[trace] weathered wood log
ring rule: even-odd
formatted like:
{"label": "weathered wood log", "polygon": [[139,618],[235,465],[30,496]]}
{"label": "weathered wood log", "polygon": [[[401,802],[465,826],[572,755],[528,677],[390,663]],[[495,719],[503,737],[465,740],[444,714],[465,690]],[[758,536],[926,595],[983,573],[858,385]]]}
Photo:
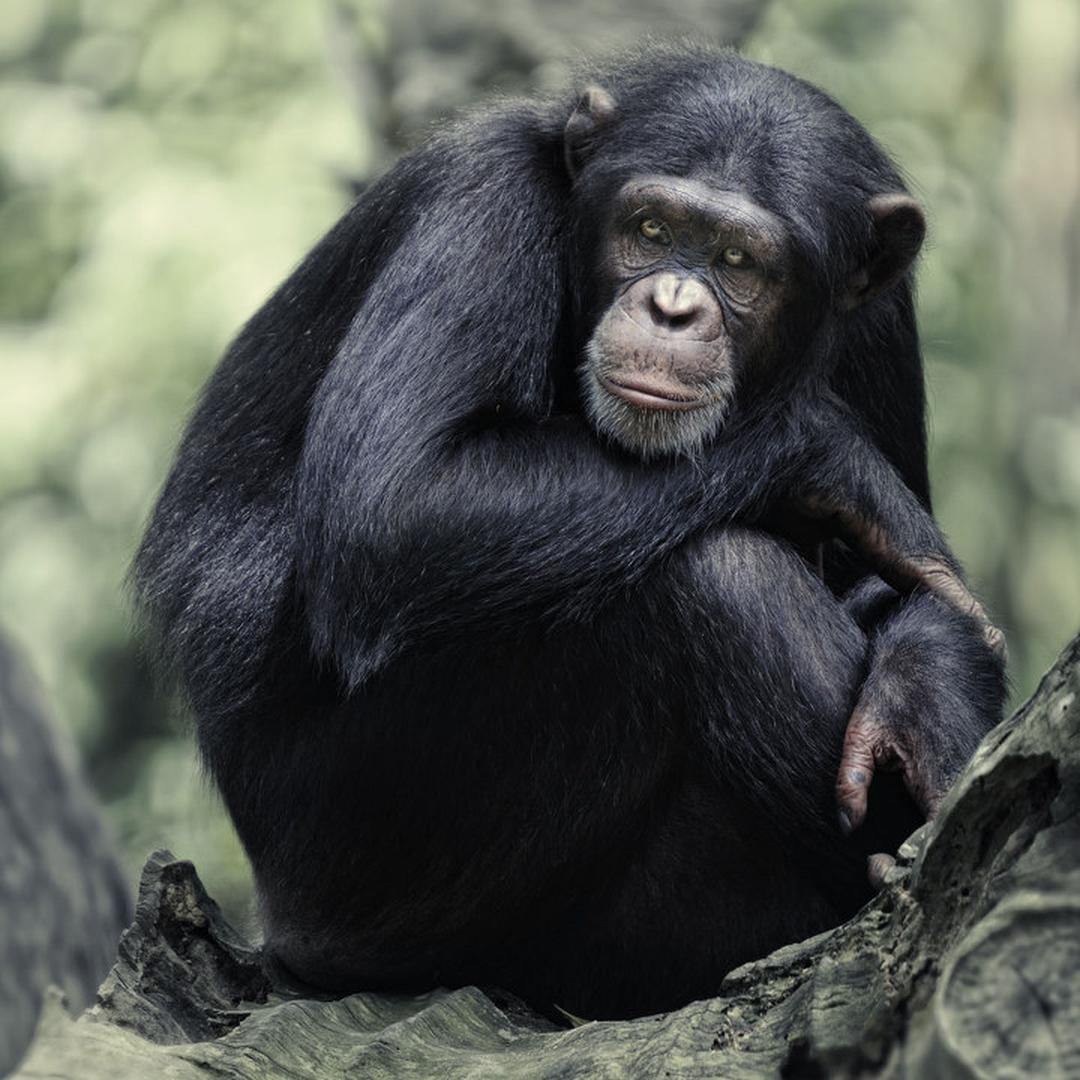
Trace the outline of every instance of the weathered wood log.
{"label": "weathered wood log", "polygon": [[115,857],[99,811],[79,775],[71,748],[51,723],[39,689],[25,665],[6,642],[0,639],[0,1076],[13,1068],[31,1039],[46,986],[61,985],[75,1008],[86,1006],[113,959],[117,935],[130,918],[129,887]]}
{"label": "weathered wood log", "polygon": [[404,998],[363,993],[332,1001],[302,995],[262,966],[259,952],[230,929],[189,864],[159,852],[146,864],[135,922],[122,939],[119,958],[91,1010],[73,1021],[54,998],[19,1078],[109,1080],[142,1077],[437,1078],[704,1077],[818,1077],[961,1078],[1021,1076],[1046,1080],[1080,1075],[1080,637],[1071,644],[1027,706],[989,735],[934,821],[908,840],[883,892],[846,925],[734,971],[716,997],[670,1014],[627,1022],[596,1022],[561,1031],[507,996],[471,987]]}

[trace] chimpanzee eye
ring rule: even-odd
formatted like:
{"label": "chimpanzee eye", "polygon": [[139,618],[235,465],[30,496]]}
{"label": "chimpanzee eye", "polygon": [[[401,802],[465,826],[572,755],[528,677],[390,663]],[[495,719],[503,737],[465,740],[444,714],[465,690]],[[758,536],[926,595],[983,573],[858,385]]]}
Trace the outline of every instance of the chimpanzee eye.
{"label": "chimpanzee eye", "polygon": [[651,242],[667,245],[671,242],[670,231],[662,221],[654,218],[645,218],[639,225],[639,233]]}
{"label": "chimpanzee eye", "polygon": [[734,268],[746,268],[751,264],[752,260],[748,253],[740,247],[736,246],[728,246],[724,248],[721,256],[725,264]]}

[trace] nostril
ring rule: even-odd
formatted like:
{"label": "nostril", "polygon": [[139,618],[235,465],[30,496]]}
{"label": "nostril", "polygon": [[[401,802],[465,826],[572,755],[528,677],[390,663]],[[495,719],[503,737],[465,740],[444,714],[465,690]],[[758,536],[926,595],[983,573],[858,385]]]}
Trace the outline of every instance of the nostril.
{"label": "nostril", "polygon": [[684,328],[691,325],[696,321],[700,312],[699,308],[692,308],[668,316],[668,324],[671,328],[676,329]]}
{"label": "nostril", "polygon": [[653,322],[658,325],[667,325],[669,318],[657,300],[655,295],[650,295],[648,302],[648,312]]}
{"label": "nostril", "polygon": [[656,297],[652,296],[649,301],[649,314],[656,325],[671,329],[680,329],[689,326],[695,322],[701,313],[701,309],[697,305],[692,306],[674,305],[668,307],[659,302]]}

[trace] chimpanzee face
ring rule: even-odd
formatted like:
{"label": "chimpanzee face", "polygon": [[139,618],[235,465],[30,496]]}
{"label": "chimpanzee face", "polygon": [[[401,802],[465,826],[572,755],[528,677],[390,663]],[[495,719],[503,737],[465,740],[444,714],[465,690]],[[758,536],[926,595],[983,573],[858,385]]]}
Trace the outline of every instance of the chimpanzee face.
{"label": "chimpanzee face", "polygon": [[580,370],[587,411],[598,430],[644,458],[694,449],[721,429],[733,403],[740,378],[747,367],[768,368],[779,345],[778,325],[792,292],[792,252],[785,226],[777,217],[739,193],[716,190],[700,180],[647,175],[627,182],[616,195],[598,261],[599,292],[608,305],[589,341],[586,360]]}
{"label": "chimpanzee face", "polygon": [[[586,290],[597,318],[579,371],[586,411],[598,431],[643,458],[693,451],[720,431],[736,409],[775,386],[779,373],[798,376],[817,330],[827,318],[843,319],[889,289],[908,272],[924,238],[925,222],[919,205],[903,190],[869,192],[851,174],[849,133],[843,127],[833,142],[820,127],[802,136],[786,115],[783,123],[767,123],[768,107],[746,112],[745,85],[739,82],[722,111],[711,96],[684,127],[704,140],[691,156],[683,129],[669,118],[681,99],[665,103],[665,126],[642,129],[651,112],[621,116],[617,101],[603,86],[586,87],[566,121],[563,150],[573,191],[583,178],[588,192],[579,221],[595,221],[600,206],[607,219],[598,236],[588,235]],[[770,163],[792,157],[814,169],[815,184],[775,191],[768,210],[744,193],[771,184]],[[738,143],[737,167],[716,163],[714,149]],[[654,165],[625,181],[625,165],[641,154]],[[657,162],[681,159],[680,175],[661,174]],[[747,123],[731,127],[741,108]],[[757,186],[744,181],[748,169]]]}

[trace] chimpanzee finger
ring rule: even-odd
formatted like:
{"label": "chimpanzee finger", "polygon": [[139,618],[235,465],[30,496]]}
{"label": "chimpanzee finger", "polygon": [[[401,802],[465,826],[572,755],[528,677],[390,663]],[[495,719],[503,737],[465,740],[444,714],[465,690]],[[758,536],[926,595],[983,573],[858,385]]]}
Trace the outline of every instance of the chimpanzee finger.
{"label": "chimpanzee finger", "polygon": [[869,881],[875,891],[881,891],[885,886],[888,873],[896,864],[896,859],[892,856],[885,853],[876,853],[867,859],[867,870]]}
{"label": "chimpanzee finger", "polygon": [[921,767],[916,757],[902,758],[901,770],[906,789],[927,821],[931,820],[936,814],[948,785],[940,776],[936,775],[936,770],[929,770]]}
{"label": "chimpanzee finger", "polygon": [[875,747],[881,736],[880,726],[868,709],[858,705],[847,726],[837,778],[836,789],[840,828],[845,835],[849,834],[862,823],[866,814],[869,788],[872,781],[876,765]]}

